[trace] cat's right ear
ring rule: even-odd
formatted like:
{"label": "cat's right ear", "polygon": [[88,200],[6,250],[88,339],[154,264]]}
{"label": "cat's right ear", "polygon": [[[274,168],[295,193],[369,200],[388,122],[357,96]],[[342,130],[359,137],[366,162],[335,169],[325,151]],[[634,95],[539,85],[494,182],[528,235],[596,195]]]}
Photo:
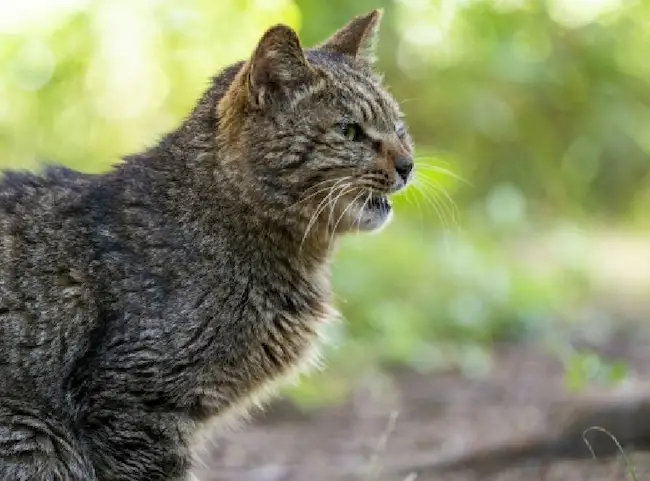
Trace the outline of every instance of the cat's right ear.
{"label": "cat's right ear", "polygon": [[269,101],[281,96],[288,97],[292,90],[308,82],[313,76],[313,71],[306,59],[298,37],[295,31],[286,25],[278,25],[268,29],[259,42],[248,64],[247,82],[251,101],[258,106],[263,106]]}
{"label": "cat's right ear", "polygon": [[321,45],[321,48],[337,52],[358,59],[362,59],[372,64],[374,60],[374,51],[377,40],[379,28],[384,11],[380,9],[376,9],[365,15],[357,16],[337,32],[329,39]]}

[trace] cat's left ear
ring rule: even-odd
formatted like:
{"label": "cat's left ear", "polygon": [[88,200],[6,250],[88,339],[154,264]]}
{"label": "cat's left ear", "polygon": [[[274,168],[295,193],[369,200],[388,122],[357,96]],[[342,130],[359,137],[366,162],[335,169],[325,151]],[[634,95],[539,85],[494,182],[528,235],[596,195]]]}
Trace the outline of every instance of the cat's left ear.
{"label": "cat's left ear", "polygon": [[374,52],[378,36],[381,20],[384,12],[380,9],[376,9],[365,15],[356,17],[324,43],[320,45],[320,48],[330,50],[372,63],[374,60]]}
{"label": "cat's left ear", "polygon": [[254,102],[259,105],[263,105],[266,99],[289,94],[291,90],[296,88],[310,81],[313,77],[314,71],[306,59],[298,37],[295,31],[286,25],[278,25],[268,29],[259,42],[252,57],[249,62],[248,73],[248,81],[249,91]]}

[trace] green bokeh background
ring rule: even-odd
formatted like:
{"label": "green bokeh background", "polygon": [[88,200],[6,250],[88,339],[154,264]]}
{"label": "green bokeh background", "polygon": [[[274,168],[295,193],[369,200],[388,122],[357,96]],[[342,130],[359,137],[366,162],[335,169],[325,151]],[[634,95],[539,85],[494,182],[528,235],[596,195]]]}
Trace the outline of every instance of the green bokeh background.
{"label": "green bokeh background", "polygon": [[1,0],[0,5],[0,166],[35,169],[43,162],[59,162],[88,172],[103,171],[128,153],[147,147],[186,116],[211,76],[227,64],[247,57],[265,28],[282,21],[298,29],[307,46],[321,41],[355,15],[381,6],[385,12],[378,52],[378,67],[403,108],[418,147],[417,185],[396,200],[396,221],[380,235],[348,237],[342,244],[335,266],[337,301],[346,321],[330,329],[337,348],[328,353],[330,369],[293,391],[300,400],[323,402],[342,394],[357,371],[394,363],[425,371],[455,367],[476,376],[489,369],[491,350],[500,342],[525,339],[546,343],[567,363],[569,383],[577,384],[595,373],[623,376],[621,366],[594,368],[594,356],[579,356],[563,341],[565,332],[580,324],[608,326],[616,322],[613,314],[621,304],[645,312],[650,284],[650,257],[644,232],[648,225],[647,205],[650,201],[650,2],[645,0],[341,0],[183,0]]}

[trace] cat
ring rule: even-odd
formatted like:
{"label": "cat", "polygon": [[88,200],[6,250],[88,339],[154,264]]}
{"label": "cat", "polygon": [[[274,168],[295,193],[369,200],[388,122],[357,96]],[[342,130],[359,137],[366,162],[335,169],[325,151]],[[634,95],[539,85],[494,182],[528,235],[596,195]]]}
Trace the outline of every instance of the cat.
{"label": "cat", "polygon": [[266,30],[249,59],[226,68],[216,77],[181,126],[141,153],[129,156],[107,173],[90,175],[53,165],[38,174],[5,171],[0,187],[0,479],[18,481],[177,481],[190,479],[191,451],[200,433],[215,420],[242,413],[254,402],[268,398],[278,383],[306,369],[317,356],[322,329],[336,314],[331,301],[330,266],[335,240],[347,232],[378,231],[392,218],[391,195],[405,188],[414,176],[413,145],[397,101],[388,93],[373,68],[373,48],[382,15],[379,9],[354,19],[319,46],[304,50],[294,30],[282,24]]}

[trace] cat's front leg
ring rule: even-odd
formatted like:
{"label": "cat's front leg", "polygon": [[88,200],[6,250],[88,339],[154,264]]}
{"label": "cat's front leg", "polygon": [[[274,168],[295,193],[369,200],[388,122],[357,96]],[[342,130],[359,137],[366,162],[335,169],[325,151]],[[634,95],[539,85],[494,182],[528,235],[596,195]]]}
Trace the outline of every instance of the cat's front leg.
{"label": "cat's front leg", "polygon": [[173,415],[136,409],[121,409],[113,407],[96,411],[88,416],[84,422],[85,436],[99,480],[122,481],[188,481],[191,464],[191,459],[178,426],[178,420]]}
{"label": "cat's front leg", "polygon": [[6,398],[0,401],[0,479],[10,481],[99,481],[89,459],[84,453],[80,442],[66,424],[55,416],[50,409],[20,401],[12,401]]}

